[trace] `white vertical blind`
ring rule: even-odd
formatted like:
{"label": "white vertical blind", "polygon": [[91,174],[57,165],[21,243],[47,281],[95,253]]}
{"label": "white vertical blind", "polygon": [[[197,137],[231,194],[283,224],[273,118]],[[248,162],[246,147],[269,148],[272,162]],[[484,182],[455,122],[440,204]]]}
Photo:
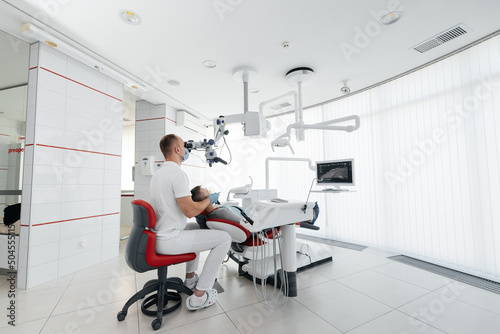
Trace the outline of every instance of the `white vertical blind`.
{"label": "white vertical blind", "polygon": [[[319,222],[320,232],[311,232],[318,236],[381,247],[492,279],[500,282],[500,134],[500,37],[497,36],[451,57],[380,86],[305,112],[305,123],[314,123],[354,114],[361,116],[361,128],[353,133],[307,130],[305,142],[291,141],[297,153],[293,156],[288,149],[279,149],[273,154],[269,142],[285,131],[286,125],[294,122],[293,114],[271,119],[273,129],[266,139],[253,140],[243,137],[241,129],[234,129],[227,138],[232,151],[234,168],[220,166],[207,170],[212,185],[222,191],[248,183],[248,174],[254,178],[255,188],[265,188],[264,160],[268,156],[306,157],[314,161],[355,158],[355,192],[336,194],[311,194],[311,200],[319,200],[321,211]],[[271,163],[271,188],[279,188],[279,197],[305,199],[314,174],[309,171],[306,164],[292,162],[288,163]]]}

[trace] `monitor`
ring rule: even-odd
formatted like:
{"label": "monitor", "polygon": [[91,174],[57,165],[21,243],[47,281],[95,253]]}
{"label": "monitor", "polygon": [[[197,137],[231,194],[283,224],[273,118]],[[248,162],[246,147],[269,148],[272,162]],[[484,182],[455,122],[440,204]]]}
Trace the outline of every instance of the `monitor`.
{"label": "monitor", "polygon": [[316,162],[316,169],[317,185],[334,186],[355,186],[354,177],[354,159],[345,159],[343,160],[338,160],[324,161]]}

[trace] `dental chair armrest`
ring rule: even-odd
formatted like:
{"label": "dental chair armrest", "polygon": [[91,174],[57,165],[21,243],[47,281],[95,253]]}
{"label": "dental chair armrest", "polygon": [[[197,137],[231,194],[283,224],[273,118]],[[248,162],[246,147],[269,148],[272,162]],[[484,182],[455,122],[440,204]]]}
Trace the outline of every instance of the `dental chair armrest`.
{"label": "dental chair armrest", "polygon": [[217,219],[211,218],[213,219],[207,219],[206,224],[209,229],[222,230],[227,232],[231,236],[232,242],[241,243],[247,240],[250,236],[250,232],[246,228],[235,222],[223,219]]}

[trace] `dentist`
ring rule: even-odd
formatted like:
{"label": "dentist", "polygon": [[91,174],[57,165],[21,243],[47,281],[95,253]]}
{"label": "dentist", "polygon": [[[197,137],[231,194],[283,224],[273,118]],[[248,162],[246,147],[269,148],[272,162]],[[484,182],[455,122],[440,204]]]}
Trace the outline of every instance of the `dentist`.
{"label": "dentist", "polygon": [[[215,193],[200,202],[194,202],[191,197],[188,176],[180,167],[181,163],[188,158],[189,152],[184,146],[184,141],[179,137],[173,134],[167,134],[160,140],[160,147],[165,159],[165,164],[152,177],[150,188],[150,202],[156,214],[157,222],[154,231],[157,235],[156,246],[156,253],[171,255],[193,252],[197,254],[196,259],[186,263],[186,279],[183,283],[189,288],[194,289],[194,294],[186,299],[186,307],[190,310],[198,310],[215,304],[217,297],[217,290],[212,288],[219,269],[230,247],[231,239],[227,232],[214,230],[200,230],[198,223],[187,223],[187,218],[191,218],[201,213],[211,204],[217,202],[219,194]],[[199,258],[199,251],[210,251],[199,277],[195,272],[198,268]]]}

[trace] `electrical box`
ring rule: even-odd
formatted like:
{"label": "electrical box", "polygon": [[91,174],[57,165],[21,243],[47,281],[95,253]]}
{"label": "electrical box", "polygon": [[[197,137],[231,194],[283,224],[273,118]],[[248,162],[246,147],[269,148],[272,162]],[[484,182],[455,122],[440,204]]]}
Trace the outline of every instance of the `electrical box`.
{"label": "electrical box", "polygon": [[142,157],[140,161],[141,169],[141,175],[153,175],[153,174],[155,170],[155,161],[154,156],[144,156],[146,157]]}

